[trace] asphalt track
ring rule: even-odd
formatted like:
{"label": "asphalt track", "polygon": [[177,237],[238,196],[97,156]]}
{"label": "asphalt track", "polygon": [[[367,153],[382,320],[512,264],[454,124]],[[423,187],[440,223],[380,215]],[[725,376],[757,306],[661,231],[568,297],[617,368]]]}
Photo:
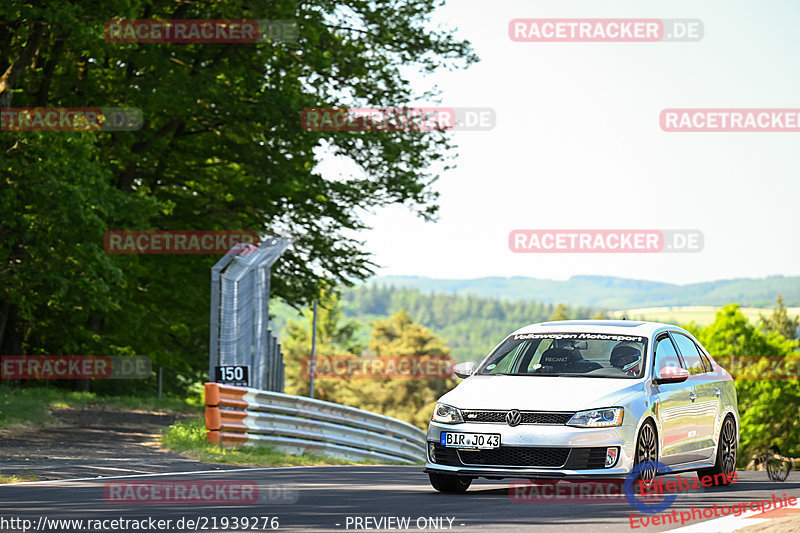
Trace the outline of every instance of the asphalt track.
{"label": "asphalt track", "polygon": [[[509,496],[509,480],[499,481],[476,480],[465,495],[439,494],[431,488],[421,466],[324,466],[266,469],[238,469],[145,476],[47,481],[0,486],[0,531],[21,531],[20,522],[12,523],[7,520],[14,518],[30,520],[37,527],[41,516],[50,519],[136,519],[173,520],[164,531],[224,531],[222,517],[270,517],[243,531],[272,530],[272,517],[277,517],[278,530],[338,531],[376,529],[398,529],[397,522],[375,522],[383,517],[405,517],[409,519],[408,531],[557,531],[562,532],[633,531],[628,517],[634,513],[647,517],[625,501],[571,502],[514,502]],[[181,480],[209,482],[230,481],[256,483],[267,501],[243,504],[220,501],[202,503],[115,503],[107,501],[107,485],[117,483],[161,483]],[[679,494],[668,511],[733,504],[786,496],[800,497],[800,473],[792,472],[786,482],[770,482],[765,472],[740,472],[738,481],[728,488],[707,488],[700,492]],[[635,529],[650,532],[676,529],[676,525],[652,526]],[[208,522],[187,528],[185,519],[204,519]],[[110,523],[104,531],[136,530],[149,532],[154,529],[112,528]],[[38,529],[55,532],[77,529],[51,527]],[[694,473],[684,474],[685,479],[694,479]],[[183,528],[175,525],[183,517]],[[218,527],[212,528],[215,517]]]}

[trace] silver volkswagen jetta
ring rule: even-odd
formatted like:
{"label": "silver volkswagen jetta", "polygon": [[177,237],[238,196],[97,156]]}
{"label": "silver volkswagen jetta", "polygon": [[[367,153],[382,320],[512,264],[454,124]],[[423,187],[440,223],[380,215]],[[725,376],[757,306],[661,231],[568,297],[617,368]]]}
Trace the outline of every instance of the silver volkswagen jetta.
{"label": "silver volkswagen jetta", "polygon": [[466,379],[439,399],[429,424],[426,469],[433,487],[440,492],[466,492],[473,478],[620,477],[628,475],[637,464],[638,479],[649,485],[656,476],[658,461],[674,472],[695,470],[701,476],[712,475],[715,484],[726,484],[735,467],[738,444],[739,415],[733,378],[708,353],[692,335],[677,326],[651,322],[590,320],[552,322],[528,325],[511,334],[477,366],[465,362],[455,366],[456,375]]}

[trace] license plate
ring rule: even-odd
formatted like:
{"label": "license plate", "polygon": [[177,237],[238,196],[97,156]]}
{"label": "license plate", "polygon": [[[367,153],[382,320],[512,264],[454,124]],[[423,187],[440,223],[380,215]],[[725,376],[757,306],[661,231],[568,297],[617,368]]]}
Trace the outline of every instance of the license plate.
{"label": "license plate", "polygon": [[441,432],[441,445],[446,447],[461,448],[484,449],[492,449],[500,447],[500,434],[463,433]]}

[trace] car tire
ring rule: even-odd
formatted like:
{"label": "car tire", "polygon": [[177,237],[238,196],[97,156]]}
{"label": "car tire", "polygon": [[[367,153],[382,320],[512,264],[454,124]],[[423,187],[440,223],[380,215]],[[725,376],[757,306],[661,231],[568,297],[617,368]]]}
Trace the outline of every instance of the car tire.
{"label": "car tire", "polygon": [[738,442],[735,423],[731,416],[727,416],[723,422],[721,429],[717,446],[717,450],[714,467],[696,470],[699,478],[703,478],[707,476],[711,477],[713,486],[728,486],[731,482],[728,476],[735,471],[738,447]]}
{"label": "car tire", "polygon": [[637,482],[644,487],[652,487],[657,474],[658,448],[658,438],[655,426],[651,421],[647,421],[642,426],[638,435],[634,452],[634,466],[648,462],[652,463],[652,468],[643,469],[637,476]]}
{"label": "car tire", "polygon": [[433,488],[442,493],[465,493],[471,484],[473,478],[450,475],[446,475],[433,473],[429,473],[430,482]]}

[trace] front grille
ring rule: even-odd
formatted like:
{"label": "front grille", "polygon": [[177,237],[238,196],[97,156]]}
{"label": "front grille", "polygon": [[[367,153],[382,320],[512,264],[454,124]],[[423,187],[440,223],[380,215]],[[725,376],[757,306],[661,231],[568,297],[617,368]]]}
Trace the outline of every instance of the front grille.
{"label": "front grille", "polygon": [[[571,418],[575,412],[524,411],[521,411],[521,424],[558,425],[565,425]],[[465,422],[486,423],[506,423],[507,410],[502,411],[486,410],[463,410],[462,412]]]}
{"label": "front grille", "polygon": [[502,447],[489,450],[479,450],[471,451],[459,450],[458,455],[464,465],[499,466],[544,467],[561,467],[567,460],[570,448],[519,447]]}
{"label": "front grille", "polygon": [[508,466],[564,468],[570,470],[601,469],[605,468],[606,447],[576,448],[509,447],[505,446],[491,450],[459,450],[455,448],[448,448],[438,443],[434,443],[434,447],[437,464],[449,466],[470,466],[474,465],[503,467]]}

